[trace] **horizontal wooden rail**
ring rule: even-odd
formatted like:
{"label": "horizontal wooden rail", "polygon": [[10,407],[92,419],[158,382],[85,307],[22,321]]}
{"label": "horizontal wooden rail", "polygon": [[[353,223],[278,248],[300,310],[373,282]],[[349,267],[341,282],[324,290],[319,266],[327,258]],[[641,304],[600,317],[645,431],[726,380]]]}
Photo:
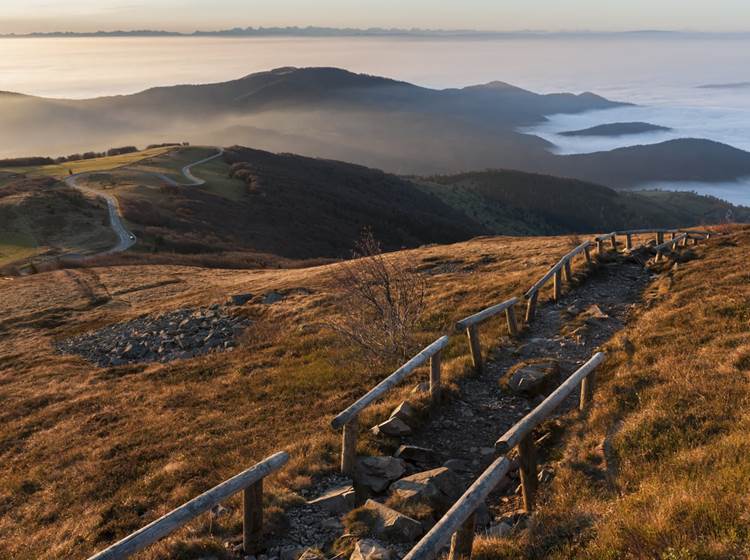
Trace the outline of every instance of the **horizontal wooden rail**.
{"label": "horizontal wooden rail", "polygon": [[334,429],[343,428],[342,440],[341,473],[353,476],[356,462],[356,456],[358,417],[363,410],[393,387],[397,385],[417,368],[430,360],[430,394],[433,404],[440,399],[441,371],[441,350],[446,347],[449,342],[449,336],[443,336],[425,348],[333,419],[331,424]]}
{"label": "horizontal wooden rail", "polygon": [[454,538],[451,548],[450,558],[455,559],[461,556],[466,552],[470,553],[474,530],[474,517],[476,509],[482,504],[510,469],[511,463],[506,457],[500,457],[495,460],[464,493],[438,522],[412,549],[403,560],[431,560],[437,556],[453,534]]}
{"label": "horizontal wooden rail", "polygon": [[505,454],[513,448],[535,428],[549,416],[568,396],[580,382],[597,368],[604,360],[606,355],[602,352],[598,352],[567,379],[551,394],[541,403],[522,419],[508,430],[496,443],[495,447],[498,454]]}
{"label": "horizontal wooden rail", "polygon": [[554,279],[554,300],[558,301],[561,296],[562,290],[562,276],[564,271],[567,281],[572,281],[571,261],[577,254],[584,253],[586,258],[587,264],[592,265],[590,253],[591,241],[585,241],[574,249],[564,256],[554,265],[525,293],[524,297],[528,300],[526,315],[526,323],[530,322],[533,318],[535,314],[539,291],[550,279]]}
{"label": "horizontal wooden rail", "polygon": [[617,235],[642,235],[652,233],[659,233],[657,232],[666,233],[679,233],[680,230],[675,229],[654,228],[650,229],[644,229],[622,230],[614,232]]}
{"label": "horizontal wooden rail", "polygon": [[241,491],[244,491],[243,502],[243,542],[245,552],[249,554],[256,552],[259,547],[262,535],[262,485],[263,479],[278,470],[288,462],[290,456],[285,452],[279,452],[269,457],[184,504],[102,551],[89,558],[89,560],[118,560],[126,558],[147,547],[172,533],[200,515]]}
{"label": "horizontal wooden rail", "polygon": [[456,323],[456,331],[466,330],[471,355],[474,368],[477,372],[481,372],[483,365],[479,332],[479,324],[500,313],[505,312],[509,335],[513,337],[517,336],[518,330],[514,306],[519,302],[519,298],[512,298],[503,302],[487,308]]}

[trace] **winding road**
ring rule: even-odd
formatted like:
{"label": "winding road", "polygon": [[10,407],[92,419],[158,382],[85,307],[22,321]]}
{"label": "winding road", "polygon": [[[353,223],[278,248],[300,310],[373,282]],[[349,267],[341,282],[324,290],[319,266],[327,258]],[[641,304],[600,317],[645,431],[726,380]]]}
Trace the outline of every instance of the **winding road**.
{"label": "winding road", "polygon": [[[110,224],[118,239],[117,245],[99,254],[110,254],[124,251],[136,244],[136,236],[125,227],[118,200],[114,195],[80,185],[77,179],[101,172],[97,171],[71,175],[64,180],[67,185],[84,193],[99,197],[107,202]],[[181,171],[188,183],[180,183],[162,173],[152,173],[172,186],[203,186],[207,181],[198,178],[193,175],[191,169],[196,166],[209,162],[222,156],[224,152],[223,148],[217,148],[218,152],[211,156],[184,166]]]}

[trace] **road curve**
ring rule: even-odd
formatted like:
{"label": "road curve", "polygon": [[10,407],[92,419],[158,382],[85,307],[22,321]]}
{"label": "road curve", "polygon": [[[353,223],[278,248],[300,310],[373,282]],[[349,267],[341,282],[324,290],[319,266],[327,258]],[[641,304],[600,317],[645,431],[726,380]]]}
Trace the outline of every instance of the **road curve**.
{"label": "road curve", "polygon": [[[107,204],[110,224],[118,239],[117,245],[99,254],[107,254],[125,251],[136,243],[136,236],[126,228],[123,222],[118,200],[115,196],[107,193],[78,184],[77,179],[100,172],[73,174],[64,180],[67,185],[84,193],[99,197],[105,200]],[[203,186],[207,181],[196,178],[191,171],[193,167],[221,157],[224,152],[223,148],[218,148],[218,152],[211,156],[184,166],[181,171],[189,183],[179,183],[161,173],[154,173],[154,175],[174,186]]]}

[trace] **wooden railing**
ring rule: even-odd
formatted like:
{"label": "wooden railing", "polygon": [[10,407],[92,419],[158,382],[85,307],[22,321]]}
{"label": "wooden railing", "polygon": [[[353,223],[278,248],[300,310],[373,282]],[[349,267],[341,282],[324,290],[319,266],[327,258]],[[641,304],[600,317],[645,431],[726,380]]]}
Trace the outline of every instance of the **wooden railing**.
{"label": "wooden railing", "polygon": [[509,335],[514,338],[519,333],[515,312],[515,306],[520,300],[514,297],[501,303],[492,306],[461,320],[456,323],[456,330],[459,331],[465,330],[467,335],[471,355],[474,368],[477,372],[481,372],[483,365],[479,332],[479,325],[490,318],[496,316],[504,311]]}
{"label": "wooden railing", "polygon": [[571,262],[576,255],[583,253],[585,256],[587,264],[591,267],[592,263],[590,252],[591,242],[585,241],[563,257],[538,280],[526,293],[524,297],[527,299],[526,322],[529,323],[535,315],[539,291],[551,279],[553,279],[553,297],[554,301],[558,301],[561,297],[563,272],[568,282],[572,281],[572,267]]}
{"label": "wooden railing", "polygon": [[433,560],[452,537],[449,559],[470,558],[475,532],[475,513],[511,468],[512,464],[506,456],[514,446],[518,448],[524,507],[528,512],[533,510],[537,482],[535,449],[532,431],[549,417],[556,408],[580,385],[579,409],[584,410],[593,399],[594,371],[605,360],[605,354],[599,352],[562,383],[555,391],[527,415],[507,431],[496,443],[496,451],[500,455],[476,480],[437,523],[412,549],[403,560]]}
{"label": "wooden railing", "polygon": [[102,551],[89,558],[89,560],[118,560],[127,558],[160,540],[239,492],[243,492],[243,549],[246,554],[254,554],[262,548],[263,506],[263,482],[264,478],[277,471],[289,461],[289,455],[285,452],[280,452],[271,456],[186,503]]}
{"label": "wooden railing", "polygon": [[682,243],[683,246],[687,245],[687,242],[689,238],[688,234],[684,233],[674,237],[670,240],[662,243],[654,247],[656,253],[655,262],[660,262],[663,257],[663,253],[666,251],[675,251],[679,243]]}
{"label": "wooden railing", "polygon": [[442,336],[411,359],[350,406],[335,417],[331,424],[336,429],[343,427],[341,461],[341,473],[349,475],[353,475],[356,464],[356,456],[358,417],[363,410],[412,373],[417,368],[429,360],[430,366],[429,386],[431,400],[436,403],[440,397],[441,356],[440,352],[449,342],[449,336]]}

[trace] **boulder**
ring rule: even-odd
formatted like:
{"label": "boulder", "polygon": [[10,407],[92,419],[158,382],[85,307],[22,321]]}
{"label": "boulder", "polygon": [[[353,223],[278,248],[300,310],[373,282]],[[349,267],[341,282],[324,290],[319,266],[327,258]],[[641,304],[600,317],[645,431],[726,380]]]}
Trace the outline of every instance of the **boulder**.
{"label": "boulder", "polygon": [[443,468],[444,467],[456,472],[472,472],[471,465],[465,461],[460,459],[450,459],[443,464]]}
{"label": "boulder", "polygon": [[350,557],[350,560],[391,560],[391,554],[389,550],[374,540],[366,539],[358,541],[355,545],[354,550]]}
{"label": "boulder", "polygon": [[435,510],[446,510],[461,496],[463,485],[455,473],[447,468],[442,467],[421,472],[403,478],[391,484],[390,491],[403,501],[416,501],[429,504]]}
{"label": "boulder", "polygon": [[513,371],[508,382],[508,387],[514,394],[528,398],[532,398],[541,395],[547,395],[553,391],[559,384],[559,365],[557,361],[552,360],[541,362],[522,365]]}
{"label": "boulder", "polygon": [[263,296],[262,303],[266,305],[270,305],[278,302],[283,300],[285,297],[284,295],[278,292],[273,291],[269,292]]}
{"label": "boulder", "polygon": [[253,294],[249,293],[245,293],[243,294],[239,294],[230,296],[230,303],[235,306],[241,306],[245,304],[253,298]]}
{"label": "boulder", "polygon": [[391,414],[390,418],[398,418],[406,423],[414,420],[416,416],[416,412],[412,406],[406,401],[404,401],[396,407]]}
{"label": "boulder", "polygon": [[410,434],[412,432],[411,427],[398,417],[392,417],[371,429],[372,432],[376,435],[384,434],[385,435],[399,437]]}
{"label": "boulder", "polygon": [[346,485],[334,488],[317,498],[308,502],[308,505],[319,507],[332,513],[341,514],[349,511],[355,507],[355,492],[352,485]]}
{"label": "boulder", "polygon": [[423,534],[423,528],[421,523],[386,506],[370,499],[362,507],[374,516],[374,525],[371,529],[374,535],[396,542],[413,542]]}
{"label": "boulder", "polygon": [[423,447],[408,445],[401,445],[394,455],[395,457],[403,459],[408,462],[424,465],[431,465],[438,462],[438,455],[434,450]]}
{"label": "boulder", "polygon": [[398,480],[406,471],[406,462],[402,459],[391,457],[366,457],[360,459],[357,464],[355,477],[358,483],[377,493],[384,491],[392,481]]}

